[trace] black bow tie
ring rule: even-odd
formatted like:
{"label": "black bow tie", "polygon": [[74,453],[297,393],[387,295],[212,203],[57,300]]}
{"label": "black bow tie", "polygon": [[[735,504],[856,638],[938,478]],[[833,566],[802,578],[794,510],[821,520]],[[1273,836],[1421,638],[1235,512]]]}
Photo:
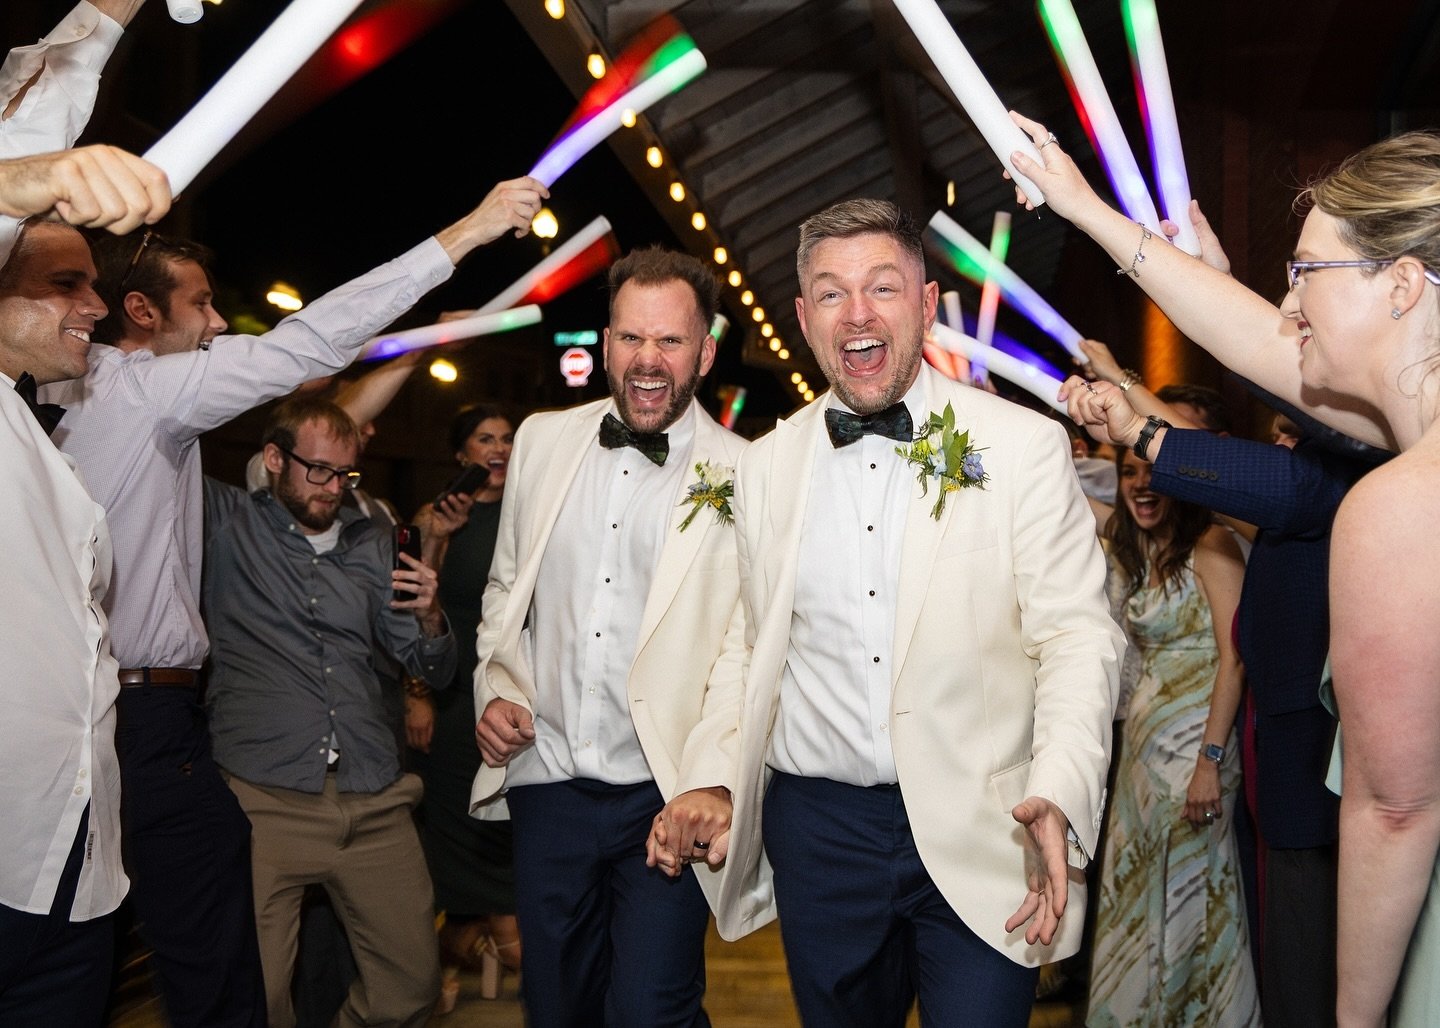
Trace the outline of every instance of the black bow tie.
{"label": "black bow tie", "polygon": [[825,412],[825,422],[833,446],[837,449],[852,444],[867,434],[876,434],[907,443],[913,439],[913,422],[910,414],[903,402],[898,402],[884,410],[866,415],[858,415],[836,408],[828,408]]}
{"label": "black bow tie", "polygon": [[65,413],[65,407],[55,404],[37,402],[37,384],[30,372],[23,372],[15,386],[15,391],[20,395],[47,435],[51,435]]}
{"label": "black bow tie", "polygon": [[669,446],[667,433],[639,433],[632,430],[612,414],[607,413],[602,420],[599,433],[599,441],[602,446],[609,449],[623,448],[627,446],[635,448],[644,456],[658,466],[663,466],[668,456]]}

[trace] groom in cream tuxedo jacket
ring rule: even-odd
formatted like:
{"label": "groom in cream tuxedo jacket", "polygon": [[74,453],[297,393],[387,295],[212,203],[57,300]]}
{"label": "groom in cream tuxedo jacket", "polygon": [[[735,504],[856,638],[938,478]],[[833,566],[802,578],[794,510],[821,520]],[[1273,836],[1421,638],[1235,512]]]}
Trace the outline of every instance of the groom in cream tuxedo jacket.
{"label": "groom in cream tuxedo jacket", "polygon": [[[768,919],[770,874],[797,1005],[805,1025],[901,1026],[916,994],[925,1025],[1025,1025],[1040,964],[1076,950],[1084,913],[1083,865],[1096,848],[1122,639],[1106,610],[1103,560],[1060,426],[1007,401],[944,379],[921,362],[922,335],[934,319],[938,286],[926,282],[918,226],[888,202],[859,200],[836,205],[801,226],[797,314],[832,390],[747,449],[737,470],[735,506],[746,629],[742,658],[748,662],[740,721],[740,760],[717,923],[730,939]],[[957,487],[936,504],[947,481],[931,476],[922,495],[915,466],[895,452],[947,406],[976,452],[963,466],[945,469]]]}
{"label": "groom in cream tuxedo jacket", "polygon": [[[704,266],[689,256],[653,249],[630,254],[610,270],[611,315],[604,342],[611,399],[528,418],[516,434],[479,636],[476,680],[477,737],[485,762],[472,789],[472,814],[503,817],[506,803],[514,825],[516,899],[523,946],[523,993],[529,1025],[708,1026],[701,1004],[704,990],[703,938],[720,873],[703,858],[728,825],[740,683],[739,663],[721,659],[727,631],[739,641],[737,559],[727,499],[689,498],[692,488],[728,483],[744,442],[715,423],[692,399],[697,383],[712,365],[716,343],[708,333],[718,302],[718,285]],[[683,823],[674,840],[700,859],[695,873],[673,878],[647,863],[646,836],[666,799]]]}

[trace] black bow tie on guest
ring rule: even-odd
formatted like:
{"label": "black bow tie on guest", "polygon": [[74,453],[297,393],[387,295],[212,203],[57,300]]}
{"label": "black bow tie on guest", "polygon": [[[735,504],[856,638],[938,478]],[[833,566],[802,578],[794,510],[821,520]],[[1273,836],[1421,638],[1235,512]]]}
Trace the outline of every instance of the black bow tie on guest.
{"label": "black bow tie on guest", "polygon": [[29,372],[23,372],[15,386],[15,391],[20,395],[47,435],[51,435],[66,412],[64,407],[56,404],[37,402],[37,382]]}
{"label": "black bow tie on guest", "polygon": [[910,414],[903,402],[898,402],[884,410],[866,415],[858,415],[836,408],[828,408],[825,412],[825,422],[833,446],[838,449],[856,442],[866,434],[875,434],[908,443],[913,440],[913,422]]}
{"label": "black bow tie on guest", "polygon": [[599,441],[602,446],[609,449],[616,449],[628,446],[636,449],[657,466],[663,466],[669,454],[669,443],[667,433],[639,433],[632,430],[612,414],[607,413],[602,420],[599,433]]}

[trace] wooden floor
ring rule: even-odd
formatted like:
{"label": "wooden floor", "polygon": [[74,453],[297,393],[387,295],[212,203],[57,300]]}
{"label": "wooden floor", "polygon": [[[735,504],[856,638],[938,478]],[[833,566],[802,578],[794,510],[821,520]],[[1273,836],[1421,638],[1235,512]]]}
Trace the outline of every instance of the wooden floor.
{"label": "wooden floor", "polygon": [[[705,1006],[715,1028],[799,1028],[800,1024],[790,993],[778,927],[774,923],[736,943],[722,942],[712,928],[707,939],[707,969],[708,987]],[[523,1028],[524,1022],[514,974],[503,978],[501,998],[489,1001],[480,998],[478,975],[461,974],[461,997],[453,1013],[430,1020],[434,1028]],[[148,989],[142,978],[131,983],[111,1024],[113,1028],[166,1028],[167,1023],[157,1001],[144,994]],[[1082,1011],[1063,1004],[1038,1003],[1031,1017],[1031,1028],[1063,1028],[1081,1024]],[[908,1025],[918,1027],[918,1019],[912,1010]]]}

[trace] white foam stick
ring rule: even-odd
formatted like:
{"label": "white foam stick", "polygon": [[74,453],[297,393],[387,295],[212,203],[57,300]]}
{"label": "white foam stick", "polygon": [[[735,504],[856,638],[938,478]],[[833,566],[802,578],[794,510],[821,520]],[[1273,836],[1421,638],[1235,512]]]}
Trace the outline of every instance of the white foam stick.
{"label": "white foam stick", "polygon": [[1078,97],[1082,117],[1088,121],[1098,155],[1126,215],[1159,235],[1159,218],[1148,188],[1118,117],[1070,0],[1042,0],[1040,7],[1063,70],[1068,76]]}
{"label": "white foam stick", "polygon": [[626,110],[639,114],[656,102],[679,89],[703,72],[708,64],[699,49],[692,49],[627,92],[587,121],[581,123],[544,153],[530,174],[548,187],[583,156],[620,127]]}
{"label": "white foam stick", "polygon": [[1166,217],[1180,227],[1174,243],[1191,255],[1200,256],[1200,245],[1189,215],[1191,195],[1162,39],[1154,0],[1126,0],[1122,8],[1131,37],[1135,64],[1140,78],[1153,164]]}
{"label": "white foam stick", "polygon": [[1018,310],[1059,343],[1073,356],[1082,356],[1077,343],[1084,337],[1031,287],[1006,265],[993,259],[987,247],[942,212],[936,212],[929,224],[929,228],[952,245],[961,250],[965,257],[980,268],[997,283],[1002,295]]}
{"label": "white foam stick", "polygon": [[375,360],[393,357],[408,351],[431,347],[454,341],[502,332],[538,323],[541,319],[540,306],[533,304],[497,312],[473,315],[467,318],[402,331],[378,337],[363,346],[358,360]]}
{"label": "white foam stick", "polygon": [[197,104],[143,156],[167,172],[173,194],[179,195],[253,116],[325,42],[359,5],[360,0],[294,0]]}
{"label": "white foam stick", "polygon": [[1037,207],[1045,202],[1043,195],[1034,183],[1017,172],[1010,162],[1010,154],[1017,150],[1044,164],[1034,143],[1009,117],[1008,110],[990,85],[934,0],[893,0],[896,6],[979,131],[1029,201]]}
{"label": "white foam stick", "polygon": [[959,293],[953,290],[941,293],[941,313],[944,323],[951,327],[963,332],[962,308]]}
{"label": "white foam stick", "polygon": [[1065,412],[1065,406],[1056,399],[1061,382],[1036,368],[1000,350],[982,345],[972,337],[937,323],[932,330],[931,339],[942,349],[965,356],[973,364],[981,360],[991,373],[1034,395],[1057,411]]}
{"label": "white foam stick", "polygon": [[576,234],[503,291],[478,309],[475,314],[483,314],[508,309],[531,291],[535,286],[585,251],[589,247],[611,231],[611,225],[605,217],[601,216],[594,219]]}

